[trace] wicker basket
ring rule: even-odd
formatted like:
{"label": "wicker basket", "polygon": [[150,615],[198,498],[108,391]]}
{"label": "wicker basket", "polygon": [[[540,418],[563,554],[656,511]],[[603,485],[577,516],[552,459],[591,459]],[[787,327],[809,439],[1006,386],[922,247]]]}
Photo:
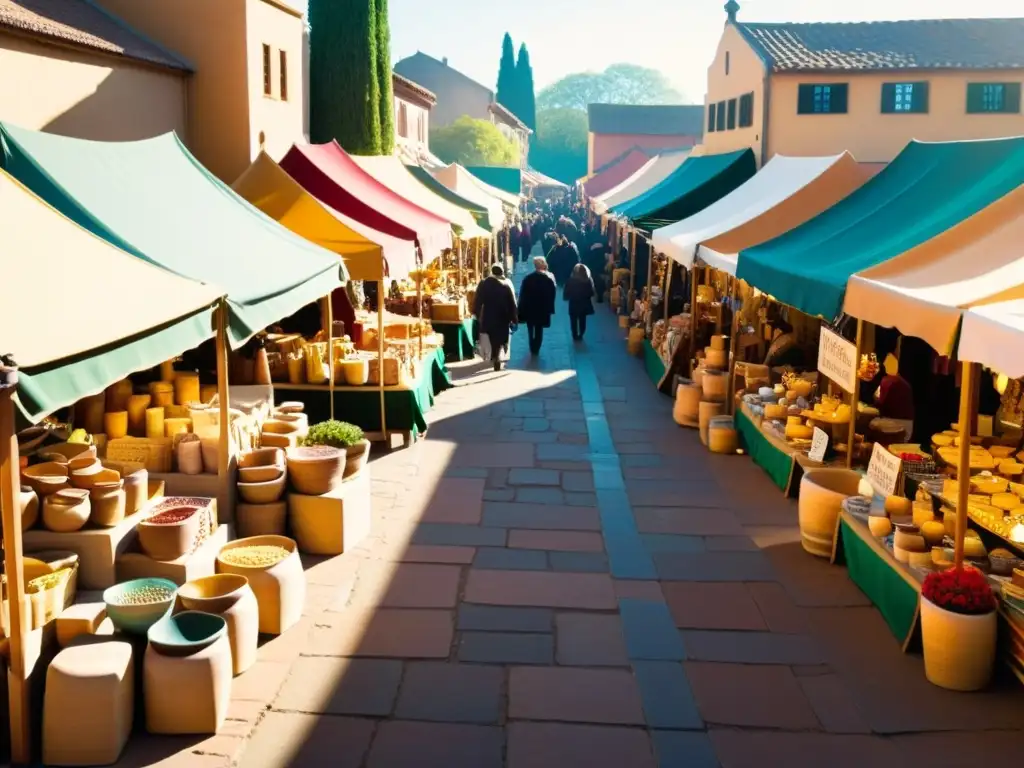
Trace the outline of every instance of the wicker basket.
{"label": "wicker basket", "polygon": [[126,437],[107,441],[105,458],[110,461],[117,462],[126,462],[143,465],[148,472],[167,473],[172,471],[173,443],[173,438],[145,438]]}

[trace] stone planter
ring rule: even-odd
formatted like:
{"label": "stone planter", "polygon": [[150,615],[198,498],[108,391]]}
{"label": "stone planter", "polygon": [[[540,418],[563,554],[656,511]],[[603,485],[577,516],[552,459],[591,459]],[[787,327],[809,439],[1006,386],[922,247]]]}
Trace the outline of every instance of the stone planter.
{"label": "stone planter", "polygon": [[920,603],[921,625],[926,678],[937,686],[957,691],[974,691],[984,688],[989,682],[993,673],[997,636],[997,611],[979,615],[958,614],[941,608],[922,596]]}
{"label": "stone planter", "polygon": [[819,557],[831,558],[836,526],[842,503],[847,497],[858,495],[861,477],[857,472],[845,469],[813,469],[806,472],[801,481],[799,494],[798,513],[803,548],[808,552]]}

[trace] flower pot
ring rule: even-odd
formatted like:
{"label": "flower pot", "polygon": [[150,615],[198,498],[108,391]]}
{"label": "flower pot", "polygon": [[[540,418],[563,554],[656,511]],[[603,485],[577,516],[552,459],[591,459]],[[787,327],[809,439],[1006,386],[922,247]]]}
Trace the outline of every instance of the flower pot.
{"label": "flower pot", "polygon": [[187,610],[175,615],[165,616],[148,628],[147,635],[149,642],[153,649],[162,655],[176,657],[188,656],[197,653],[210,646],[222,637],[227,636],[227,624],[223,618],[215,614],[192,610]]}
{"label": "flower pot", "polygon": [[328,446],[308,446],[288,449],[286,456],[288,473],[293,486],[298,493],[316,496],[328,493],[342,482],[347,461],[346,453],[340,449]]}
{"label": "flower pot", "polygon": [[839,469],[813,469],[806,472],[801,480],[798,507],[798,515],[803,547],[808,553],[821,557],[831,558],[835,531],[843,500],[859,494],[861,475],[853,470]]}
{"label": "flower pot", "polygon": [[286,529],[286,523],[288,507],[286,500],[267,504],[250,504],[240,503],[236,505],[236,522],[239,537],[245,538],[257,536],[272,535],[284,536]]}
{"label": "flower pot", "polygon": [[346,462],[343,477],[347,478],[356,474],[367,464],[370,450],[370,442],[364,439],[360,442],[346,448]]}
{"label": "flower pot", "polygon": [[88,491],[73,489],[65,489],[46,496],[43,501],[42,512],[44,526],[51,531],[59,533],[68,533],[80,530],[89,519],[91,508]]}
{"label": "flower pot", "polygon": [[183,506],[170,508],[139,522],[137,529],[140,545],[147,556],[158,561],[172,561],[192,551],[200,533],[201,518],[198,507]]}
{"label": "flower pot", "polygon": [[123,487],[123,480],[116,483],[95,485],[90,492],[91,512],[89,520],[92,524],[102,527],[113,527],[117,525],[124,519],[126,507],[126,493]]}
{"label": "flower pot", "polygon": [[957,614],[938,606],[922,596],[920,603],[921,625],[926,678],[932,683],[943,688],[959,691],[974,691],[985,687],[991,679],[995,658],[997,634],[997,611],[976,615]]}
{"label": "flower pot", "polygon": [[295,540],[281,536],[257,536],[231,542],[223,547],[218,555],[216,567],[218,573],[228,573],[246,576],[257,601],[259,618],[259,633],[280,634],[298,622],[301,616],[305,599],[305,576]]}
{"label": "flower pot", "polygon": [[217,574],[188,582],[180,588],[179,593],[182,603],[187,610],[204,612],[221,616],[225,619],[232,655],[234,674],[238,675],[247,670],[255,662],[257,653],[259,613],[256,598],[245,576],[234,574]]}

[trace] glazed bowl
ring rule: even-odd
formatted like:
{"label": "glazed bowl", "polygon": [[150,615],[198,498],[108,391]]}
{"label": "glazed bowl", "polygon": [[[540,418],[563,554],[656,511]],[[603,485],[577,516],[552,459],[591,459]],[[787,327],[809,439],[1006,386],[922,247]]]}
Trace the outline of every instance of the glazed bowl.
{"label": "glazed bowl", "polygon": [[51,462],[47,462],[27,467],[21,471],[22,482],[33,490],[41,497],[69,487],[68,474],[68,469],[67,465]]}
{"label": "glazed bowl", "polygon": [[163,617],[148,628],[147,636],[153,649],[162,655],[180,657],[194,654],[208,647],[227,635],[227,622],[223,617],[208,613],[189,610],[170,616]]}
{"label": "glazed bowl", "polygon": [[131,634],[145,635],[150,627],[169,613],[174,605],[178,587],[173,581],[160,578],[142,578],[114,585],[103,592],[103,600],[107,607],[107,614],[116,628]]}
{"label": "glazed bowl", "polygon": [[238,574],[223,573],[199,578],[188,582],[181,587],[178,593],[183,606],[190,611],[201,611],[219,614],[229,609],[243,597],[248,586],[248,578]]}
{"label": "glazed bowl", "polygon": [[250,504],[268,504],[278,501],[284,491],[285,485],[285,477],[283,473],[275,479],[263,482],[238,482],[237,485],[239,494],[244,502]]}

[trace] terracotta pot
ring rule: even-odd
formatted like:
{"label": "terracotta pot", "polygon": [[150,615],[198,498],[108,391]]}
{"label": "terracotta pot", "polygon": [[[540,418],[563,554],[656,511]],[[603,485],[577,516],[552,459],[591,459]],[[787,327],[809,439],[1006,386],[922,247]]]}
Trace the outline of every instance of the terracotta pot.
{"label": "terracotta pot", "polygon": [[240,482],[249,483],[260,483],[274,480],[283,475],[285,471],[285,452],[279,448],[270,447],[257,449],[243,453],[238,458],[238,476]]}
{"label": "terracotta pot", "polygon": [[90,492],[90,500],[92,508],[90,516],[90,522],[101,527],[113,527],[117,525],[124,519],[126,507],[126,493],[123,487],[123,480],[116,483],[95,485]]}
{"label": "terracotta pot", "polygon": [[298,493],[316,496],[328,493],[340,484],[344,477],[344,471],[347,460],[346,454],[343,450],[327,446],[308,446],[288,449],[286,456],[288,472],[292,485]]}
{"label": "terracotta pot", "polygon": [[994,666],[997,635],[997,611],[980,615],[969,615],[957,614],[937,606],[922,596],[920,603],[921,626],[926,678],[932,683],[943,688],[959,691],[975,691],[984,688],[990,681]]}
{"label": "terracotta pot", "polygon": [[149,499],[149,484],[148,471],[144,468],[139,468],[129,473],[126,468],[126,473],[123,477],[123,485],[126,496],[125,509],[125,515],[134,514],[144,507]]}
{"label": "terracotta pot", "polygon": [[39,496],[28,486],[23,486],[20,490],[20,495],[21,523],[23,531],[28,530],[33,527],[39,518],[40,508]]}
{"label": "terracotta pot", "polygon": [[836,527],[843,500],[850,496],[858,495],[862,475],[852,470],[842,469],[813,469],[806,472],[801,481],[799,494],[798,513],[803,548],[812,555],[831,558]]}
{"label": "terracotta pot", "polygon": [[60,443],[45,447],[45,454],[58,454],[64,457],[64,463],[69,463],[72,459],[84,456],[89,456],[95,459],[97,454],[95,445],[89,445],[81,443]]}
{"label": "terracotta pot", "polygon": [[178,592],[185,609],[219,615],[225,619],[231,648],[234,674],[238,675],[247,670],[256,661],[259,626],[259,613],[257,600],[245,576],[234,574],[217,574],[187,582]]}
{"label": "terracotta pot", "polygon": [[[301,616],[305,599],[305,578],[296,542],[290,538],[279,536],[259,536],[234,541],[224,546],[218,555],[216,567],[218,573],[231,573],[246,576],[257,600],[259,616],[259,632],[269,634],[280,634],[298,622]],[[225,560],[225,554],[233,549],[257,546],[281,547],[290,553],[284,558],[268,566],[247,566],[234,564]]]}
{"label": "terracotta pot", "polygon": [[699,426],[698,416],[699,406],[702,396],[702,388],[691,382],[684,382],[676,389],[676,398],[673,410],[673,420],[681,426],[694,427]]}
{"label": "terracotta pot", "polygon": [[98,484],[107,484],[117,482],[121,479],[119,471],[104,468],[101,464],[95,464],[85,469],[71,472],[70,477],[71,485],[76,488],[88,490]]}
{"label": "terracotta pot", "polygon": [[269,504],[279,500],[285,489],[285,477],[283,472],[278,478],[263,482],[238,482],[237,486],[239,494],[244,502],[250,504]]}
{"label": "terracotta pot", "polygon": [[364,468],[368,461],[370,449],[370,442],[365,439],[356,444],[346,448],[346,463],[343,476],[347,478],[356,474]]}
{"label": "terracotta pot", "polygon": [[702,382],[703,400],[709,402],[724,402],[727,396],[728,382],[728,374],[722,371],[714,371],[708,370],[703,373]]}
{"label": "terracotta pot", "polygon": [[51,531],[59,533],[68,533],[80,530],[89,519],[91,508],[88,491],[73,489],[65,489],[44,497],[42,513],[44,526]]}
{"label": "terracotta pot", "polygon": [[183,507],[163,510],[160,515],[182,509],[192,510],[190,515],[182,520],[170,523],[150,522],[159,515],[140,521],[137,527],[140,545],[147,556],[158,561],[173,561],[192,551],[200,533],[201,518],[199,507]]}
{"label": "terracotta pot", "polygon": [[48,462],[24,468],[21,472],[21,479],[23,483],[37,493],[40,497],[48,495],[69,487],[68,468],[66,464],[59,464],[55,462]]}
{"label": "terracotta pot", "polygon": [[286,531],[286,524],[288,512],[288,504],[285,500],[267,504],[252,504],[240,503],[236,505],[236,522],[239,537],[244,538],[257,536],[272,535],[283,536]]}

